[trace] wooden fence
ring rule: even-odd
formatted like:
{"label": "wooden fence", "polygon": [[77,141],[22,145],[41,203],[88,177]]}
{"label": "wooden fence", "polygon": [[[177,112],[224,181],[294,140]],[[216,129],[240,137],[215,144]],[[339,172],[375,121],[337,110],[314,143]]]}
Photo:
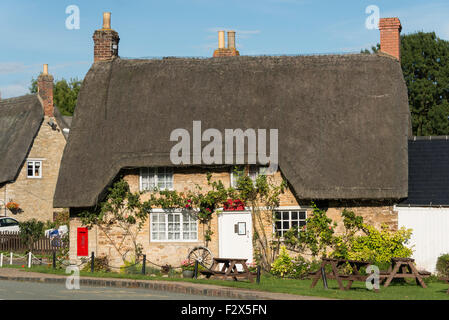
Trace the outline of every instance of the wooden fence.
{"label": "wooden fence", "polygon": [[[28,246],[22,241],[19,235],[19,232],[0,232],[0,251],[6,252],[23,253],[29,250]],[[43,237],[35,242],[32,247],[31,251],[36,254],[49,254],[56,250],[68,248],[68,243],[62,240],[58,237],[48,238],[50,237]]]}

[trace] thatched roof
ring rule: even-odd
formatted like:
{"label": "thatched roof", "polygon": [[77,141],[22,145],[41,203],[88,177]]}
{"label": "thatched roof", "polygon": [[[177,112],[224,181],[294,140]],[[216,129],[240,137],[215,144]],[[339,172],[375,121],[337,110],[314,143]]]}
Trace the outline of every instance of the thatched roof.
{"label": "thatched roof", "polygon": [[342,55],[338,56],[240,57],[201,59],[121,60],[95,63],[86,76],[80,92],[69,138],[64,153],[54,200],[54,207],[82,207],[95,205],[121,168],[148,166],[173,166],[168,155],[174,143],[169,141],[170,133],[177,128],[184,128],[192,132],[192,120],[202,120],[202,129],[215,128],[224,133],[224,129],[245,128],[279,129],[279,162],[281,171],[288,180],[297,196],[302,199],[399,199],[407,196],[407,140],[410,129],[410,120],[407,92],[400,65],[395,59],[375,55]]}
{"label": "thatched roof", "polygon": [[26,95],[20,97],[0,100],[0,184],[15,180],[33,142],[34,138],[38,132],[41,123],[43,119],[43,109],[37,95]]}

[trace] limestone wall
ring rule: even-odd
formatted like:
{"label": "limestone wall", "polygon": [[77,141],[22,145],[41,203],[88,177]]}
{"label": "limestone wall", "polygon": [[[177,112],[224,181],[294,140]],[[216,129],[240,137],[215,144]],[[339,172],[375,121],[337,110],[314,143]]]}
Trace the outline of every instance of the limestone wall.
{"label": "limestone wall", "polygon": [[[186,257],[191,248],[205,243],[203,233],[205,226],[198,224],[198,241],[190,242],[155,242],[150,240],[150,223],[148,219],[138,236],[138,241],[143,245],[143,253],[147,255],[147,260],[162,265],[169,264],[173,266],[179,266]],[[345,208],[363,216],[366,222],[379,227],[381,223],[385,223],[397,229],[397,212],[393,211],[392,207],[381,203],[358,205],[357,203],[345,204],[334,202],[329,205],[328,214],[333,220],[341,222],[340,212]],[[110,264],[114,266],[123,265],[123,261],[117,251],[104,234],[99,229],[89,230],[89,245],[96,254],[100,256],[108,256]],[[186,191],[198,184],[207,190],[207,183],[206,170],[189,168],[185,169],[176,169],[174,173],[174,189],[180,191]],[[214,256],[219,256],[219,241],[218,218],[216,213],[211,221],[212,239],[208,246]],[[139,169],[126,171],[125,178],[134,192],[139,191]],[[285,194],[281,195],[280,207],[291,208],[300,206],[289,189]],[[79,226],[79,220],[72,217],[71,230],[71,259],[76,262],[76,226]],[[218,170],[212,171],[212,180],[221,180],[226,186],[230,186],[230,170]],[[273,222],[266,217],[264,221],[264,229],[270,240],[273,232]],[[127,260],[132,258],[132,243],[128,241],[121,247],[122,253],[128,250]],[[107,233],[117,240],[123,239],[123,234],[120,229],[116,228]],[[279,172],[275,176],[276,181],[281,181],[281,176]],[[307,210],[307,216],[311,214],[310,206]],[[144,194],[141,199],[144,200],[149,196]]]}
{"label": "limestone wall", "polygon": [[[7,210],[7,215],[12,217],[20,221],[28,220],[32,218],[43,221],[49,220],[53,220],[53,212],[59,212],[64,209],[53,209],[53,197],[58,176],[61,159],[66,142],[61,131],[54,130],[46,123],[51,120],[55,122],[54,118],[45,116],[38,133],[26,158],[42,159],[42,178],[27,178],[27,165],[25,161],[16,180],[12,183],[6,184],[0,188],[0,200],[8,202],[13,201],[19,204],[22,211],[16,214]],[[4,215],[4,208],[2,204],[2,210],[1,215]]]}

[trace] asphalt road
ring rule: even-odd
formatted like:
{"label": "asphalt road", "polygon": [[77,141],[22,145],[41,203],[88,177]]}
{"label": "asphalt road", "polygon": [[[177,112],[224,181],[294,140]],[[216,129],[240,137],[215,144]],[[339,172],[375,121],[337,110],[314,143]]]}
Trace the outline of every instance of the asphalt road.
{"label": "asphalt road", "polygon": [[70,290],[66,289],[65,284],[57,283],[41,283],[21,281],[16,281],[0,280],[0,299],[5,300],[207,300],[224,299],[218,298],[168,292],[164,291],[158,291],[146,289],[103,287],[82,286],[77,290]]}

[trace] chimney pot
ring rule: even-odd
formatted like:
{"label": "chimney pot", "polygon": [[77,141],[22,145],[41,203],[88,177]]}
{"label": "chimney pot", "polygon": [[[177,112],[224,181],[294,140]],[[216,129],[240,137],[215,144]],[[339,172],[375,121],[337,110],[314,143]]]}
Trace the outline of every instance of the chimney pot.
{"label": "chimney pot", "polygon": [[235,49],[235,31],[228,31],[228,49]]}
{"label": "chimney pot", "polygon": [[43,75],[47,75],[48,73],[48,64],[44,64],[43,67]]}
{"label": "chimney pot", "polygon": [[104,12],[103,15],[103,29],[107,30],[111,29],[111,12]]}
{"label": "chimney pot", "polygon": [[239,51],[236,50],[235,45],[235,31],[228,31],[228,45],[226,49],[225,44],[225,31],[219,31],[219,44],[218,49],[214,50],[213,57],[225,57],[240,56]]}
{"label": "chimney pot", "polygon": [[225,31],[218,31],[218,48],[220,49],[224,49],[225,47]]}

